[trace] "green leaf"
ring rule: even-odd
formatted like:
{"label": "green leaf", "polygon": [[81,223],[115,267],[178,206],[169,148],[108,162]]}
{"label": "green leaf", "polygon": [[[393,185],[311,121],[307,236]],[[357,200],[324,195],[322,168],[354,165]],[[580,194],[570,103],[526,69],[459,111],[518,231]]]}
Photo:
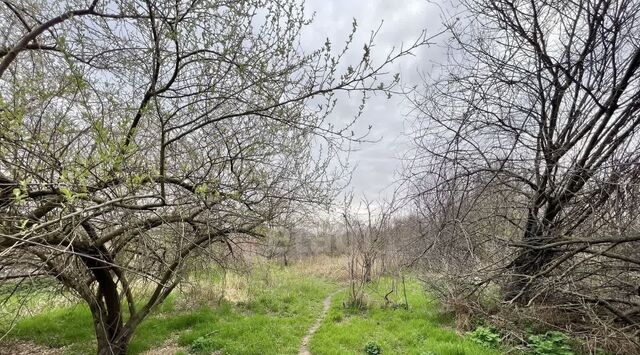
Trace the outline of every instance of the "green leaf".
{"label": "green leaf", "polygon": [[17,188],[13,188],[12,191],[15,201],[18,202],[22,201],[24,199],[25,195],[23,195],[22,191],[20,188],[16,187]]}

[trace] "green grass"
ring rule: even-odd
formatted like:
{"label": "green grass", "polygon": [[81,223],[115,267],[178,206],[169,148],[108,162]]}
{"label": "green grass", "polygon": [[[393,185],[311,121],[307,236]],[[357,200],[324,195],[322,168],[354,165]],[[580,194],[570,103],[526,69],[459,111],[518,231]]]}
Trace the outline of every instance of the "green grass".
{"label": "green grass", "polygon": [[[383,354],[421,354],[454,355],[499,354],[498,350],[485,348],[457,334],[454,330],[449,328],[451,321],[438,312],[436,303],[423,291],[419,283],[415,281],[407,281],[407,290],[409,309],[384,307],[382,295],[391,289],[389,280],[383,280],[379,283],[370,285],[367,290],[369,295],[369,308],[362,310],[345,308],[343,304],[347,299],[347,292],[343,291],[335,296],[329,312],[320,328],[311,341],[310,347],[313,354],[362,354],[367,343],[372,342],[380,345]],[[400,303],[404,302],[400,291],[395,300]]]}
{"label": "green grass", "polygon": [[[174,305],[182,296],[178,295],[166,301],[160,309],[145,320],[138,329],[130,345],[129,353],[136,354],[161,346],[169,339],[175,339],[178,344],[196,352],[207,353],[223,349],[225,354],[297,354],[301,339],[320,312],[323,298],[338,286],[325,280],[310,278],[303,279],[281,268],[272,268],[268,279],[253,277],[250,281],[253,296],[248,301],[236,304],[224,302],[218,307],[200,307],[187,311],[176,311]],[[19,321],[8,335],[9,340],[25,340],[51,347],[64,347],[67,354],[95,354],[95,342],[90,313],[84,304],[71,307],[53,309]]]}
{"label": "green grass", "polygon": [[77,306],[53,309],[32,317],[24,319],[18,322],[15,327],[9,334],[9,338],[31,341],[35,343],[53,347],[69,347],[69,353],[84,353],[95,352],[95,343],[93,329],[90,312],[86,306],[82,305]]}
{"label": "green grass", "polygon": [[256,297],[252,301],[232,306],[228,304],[216,310],[216,317],[209,322],[202,322],[181,334],[178,340],[179,345],[203,344],[203,350],[210,351],[223,349],[225,354],[297,354],[301,339],[321,311],[322,301],[336,286],[319,279],[303,279],[287,272],[278,271],[275,278],[278,285],[271,288],[258,288]]}
{"label": "green grass", "polygon": [[[140,325],[130,345],[129,353],[136,354],[159,347],[170,341],[193,353],[210,353],[220,350],[225,354],[297,354],[302,339],[321,311],[323,298],[341,287],[330,280],[297,274],[294,270],[271,266],[265,271],[257,272],[245,279],[236,278],[236,289],[243,288],[250,297],[234,302],[225,301],[214,307],[204,298],[186,307],[184,301],[192,296],[176,293]],[[498,354],[498,350],[485,348],[457,334],[450,328],[451,320],[439,313],[437,304],[427,295],[417,281],[407,281],[407,294],[409,309],[383,307],[383,296],[390,287],[390,281],[386,279],[367,288],[369,307],[365,310],[343,308],[347,295],[344,286],[334,297],[330,311],[309,345],[313,354],[362,354],[367,342],[374,342],[382,347],[383,354],[426,354],[449,355]],[[95,354],[95,343],[91,317],[87,307],[81,304],[46,311],[19,321],[8,335],[8,340],[24,340],[50,347],[63,347],[68,354]],[[204,285],[220,283],[220,274],[209,272],[197,276]],[[395,296],[398,303],[402,300],[401,293]]]}

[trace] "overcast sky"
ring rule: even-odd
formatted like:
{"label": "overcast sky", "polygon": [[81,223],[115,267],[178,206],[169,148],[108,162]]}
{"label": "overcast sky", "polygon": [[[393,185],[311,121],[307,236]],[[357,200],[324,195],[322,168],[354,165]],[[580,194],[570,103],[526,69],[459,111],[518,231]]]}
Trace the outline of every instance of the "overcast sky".
{"label": "overcast sky", "polygon": [[[394,46],[413,43],[424,29],[429,34],[435,34],[442,29],[440,8],[427,0],[407,0],[403,1],[381,0],[306,0],[305,7],[310,16],[315,11],[315,21],[304,33],[302,40],[302,46],[308,49],[320,47],[328,37],[335,47],[344,42],[351,30],[353,18],[357,20],[358,30],[350,57],[346,58],[346,62],[357,63],[362,55],[362,47],[373,31],[382,25],[372,54],[385,54]],[[390,100],[380,95],[370,100],[358,125],[362,133],[372,124],[370,139],[381,139],[376,143],[363,144],[351,156],[351,162],[357,164],[357,168],[352,179],[352,187],[356,195],[365,195],[371,199],[389,196],[398,171],[402,166],[400,158],[407,151],[409,140],[406,135],[405,122],[411,106],[400,96],[394,96]],[[406,57],[394,64],[390,71],[400,73],[403,85],[410,86],[421,83],[420,73],[428,73],[441,56],[442,48],[436,45],[422,48],[415,53],[415,57]],[[359,104],[358,97],[351,100],[341,100],[333,115],[335,120],[351,120]]]}

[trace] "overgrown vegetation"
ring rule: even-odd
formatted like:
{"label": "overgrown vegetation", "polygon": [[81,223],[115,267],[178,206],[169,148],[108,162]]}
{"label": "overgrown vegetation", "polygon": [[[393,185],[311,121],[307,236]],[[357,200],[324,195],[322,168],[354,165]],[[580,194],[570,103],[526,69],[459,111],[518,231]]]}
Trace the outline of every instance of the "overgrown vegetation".
{"label": "overgrown vegetation", "polygon": [[568,338],[565,334],[558,332],[548,332],[541,335],[532,335],[527,339],[531,354],[538,355],[574,355],[572,348],[568,343]]}
{"label": "overgrown vegetation", "polygon": [[570,343],[570,339],[566,334],[555,331],[551,331],[540,334],[530,334],[523,342],[522,338],[519,342],[511,342],[511,345],[504,342],[499,330],[493,327],[480,325],[472,331],[468,333],[468,337],[473,341],[487,348],[511,348],[511,352],[522,352],[531,355],[575,355],[573,347]]}
{"label": "overgrown vegetation", "polygon": [[[640,96],[637,89],[640,84],[640,2],[624,0],[532,1],[524,0],[461,0],[459,12],[444,21],[449,33],[448,60],[414,97],[415,110],[414,150],[409,156],[406,173],[415,212],[421,224],[416,262],[425,274],[447,278],[443,299],[469,303],[468,309],[506,329],[504,336],[522,337],[527,325],[566,332],[582,338],[589,353],[601,347],[618,354],[640,353],[640,294],[637,283],[640,278],[640,199]],[[500,301],[492,307],[486,307],[482,299],[487,290]]]}
{"label": "overgrown vegetation", "polygon": [[[407,292],[408,308],[386,306],[384,297],[393,287],[393,279],[385,278],[367,285],[366,292],[368,302],[366,308],[345,307],[349,296],[346,290],[337,294],[327,317],[311,342],[312,354],[359,354],[365,349],[376,350],[383,354],[424,354],[430,352],[441,355],[451,355],[500,354],[499,350],[485,348],[472,340],[459,336],[454,329],[449,328],[452,324],[452,318],[441,313],[436,301],[426,293],[419,281],[412,279],[407,281]],[[389,296],[399,303],[403,302],[404,295],[400,292]]]}
{"label": "overgrown vegetation", "polygon": [[[454,317],[443,309],[416,278],[406,278],[405,290],[394,287],[399,282],[389,277],[375,277],[365,288],[367,304],[356,307],[350,306],[346,279],[324,277],[326,270],[303,268],[296,266],[284,267],[269,263],[258,263],[250,273],[223,272],[218,268],[207,268],[190,279],[200,290],[197,294],[186,287],[172,296],[140,326],[130,345],[129,353],[137,354],[169,347],[174,351],[192,354],[209,354],[219,351],[229,354],[297,354],[302,337],[319,316],[324,298],[338,290],[333,297],[329,312],[312,338],[310,348],[313,354],[427,354],[450,355],[499,354],[503,351],[541,355],[573,355],[565,334],[551,332],[529,336],[526,349],[502,343],[496,329],[480,326],[463,337],[453,329]],[[97,351],[91,327],[91,314],[84,304],[76,304],[47,310],[43,309],[39,314],[22,318],[13,326],[4,342],[25,341],[51,348],[61,348],[64,354],[84,354]],[[345,259],[324,258],[325,263],[346,273]],[[3,329],[11,325],[4,322]]]}
{"label": "overgrown vegetation", "polygon": [[[233,274],[234,282],[225,290],[232,300],[224,299],[217,305],[212,305],[210,299],[191,300],[193,294],[177,292],[144,322],[132,340],[129,353],[136,354],[172,343],[186,352],[209,354],[222,348],[227,354],[296,354],[302,337],[320,312],[322,300],[338,286],[329,280],[308,276],[302,277],[289,269],[261,265],[251,274]],[[23,340],[54,348],[63,347],[66,354],[84,354],[97,351],[91,324],[91,314],[85,305],[78,304],[44,311],[36,316],[20,319],[8,334],[8,340]],[[221,286],[222,273],[210,271],[199,275],[200,280],[206,280],[211,287]],[[246,294],[241,300],[235,298],[239,294]]]}
{"label": "overgrown vegetation", "polygon": [[[400,73],[390,73],[400,58],[416,55],[431,41],[424,30],[396,37],[415,40],[378,50],[379,28],[358,44],[358,22],[354,19],[339,46],[329,40],[302,44],[313,20],[301,0],[0,0],[0,205],[0,338],[4,345],[58,348],[67,353],[136,354],[149,350],[199,354],[293,354],[311,349],[315,354],[501,354],[553,355],[640,354],[640,2],[636,0],[457,0],[440,8],[444,29],[436,37],[447,53],[421,85],[401,87]],[[400,94],[411,113],[407,126],[413,144],[404,154],[402,174],[377,200],[366,194],[358,205],[347,191],[353,149],[376,140],[360,124],[369,100],[377,95],[387,99]],[[337,103],[348,98],[351,117]]]}

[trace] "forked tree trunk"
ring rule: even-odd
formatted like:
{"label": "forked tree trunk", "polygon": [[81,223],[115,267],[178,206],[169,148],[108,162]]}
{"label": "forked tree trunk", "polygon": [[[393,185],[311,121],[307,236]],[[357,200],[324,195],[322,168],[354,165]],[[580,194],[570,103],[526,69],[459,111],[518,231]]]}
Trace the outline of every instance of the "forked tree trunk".
{"label": "forked tree trunk", "polygon": [[555,205],[549,205],[541,222],[534,209],[530,209],[526,226],[522,238],[522,242],[533,247],[529,248],[523,247],[508,267],[512,273],[512,275],[505,289],[504,299],[508,301],[512,301],[523,304],[529,302],[532,297],[538,281],[539,275],[554,259],[556,254],[553,250],[549,249],[540,248],[553,241],[554,229],[554,225],[553,221],[558,214],[559,210]]}
{"label": "forked tree trunk", "polygon": [[115,336],[115,338],[109,339],[104,333],[104,329],[100,329],[96,328],[96,333],[98,344],[97,355],[126,355],[130,339],[130,337],[123,334],[114,334],[108,336]]}
{"label": "forked tree trunk", "polygon": [[126,354],[132,331],[132,330],[124,326],[124,317],[121,306],[122,300],[110,264],[105,259],[109,254],[103,249],[98,249],[91,255],[83,258],[83,261],[93,275],[97,284],[96,294],[91,298],[86,300],[89,304],[92,315],[98,348],[97,353],[100,355],[122,355]]}
{"label": "forked tree trunk", "polygon": [[132,332],[131,329],[122,325],[122,312],[118,306],[118,314],[108,313],[97,304],[95,303],[90,306],[92,314],[94,329],[97,341],[97,355],[126,355]]}

